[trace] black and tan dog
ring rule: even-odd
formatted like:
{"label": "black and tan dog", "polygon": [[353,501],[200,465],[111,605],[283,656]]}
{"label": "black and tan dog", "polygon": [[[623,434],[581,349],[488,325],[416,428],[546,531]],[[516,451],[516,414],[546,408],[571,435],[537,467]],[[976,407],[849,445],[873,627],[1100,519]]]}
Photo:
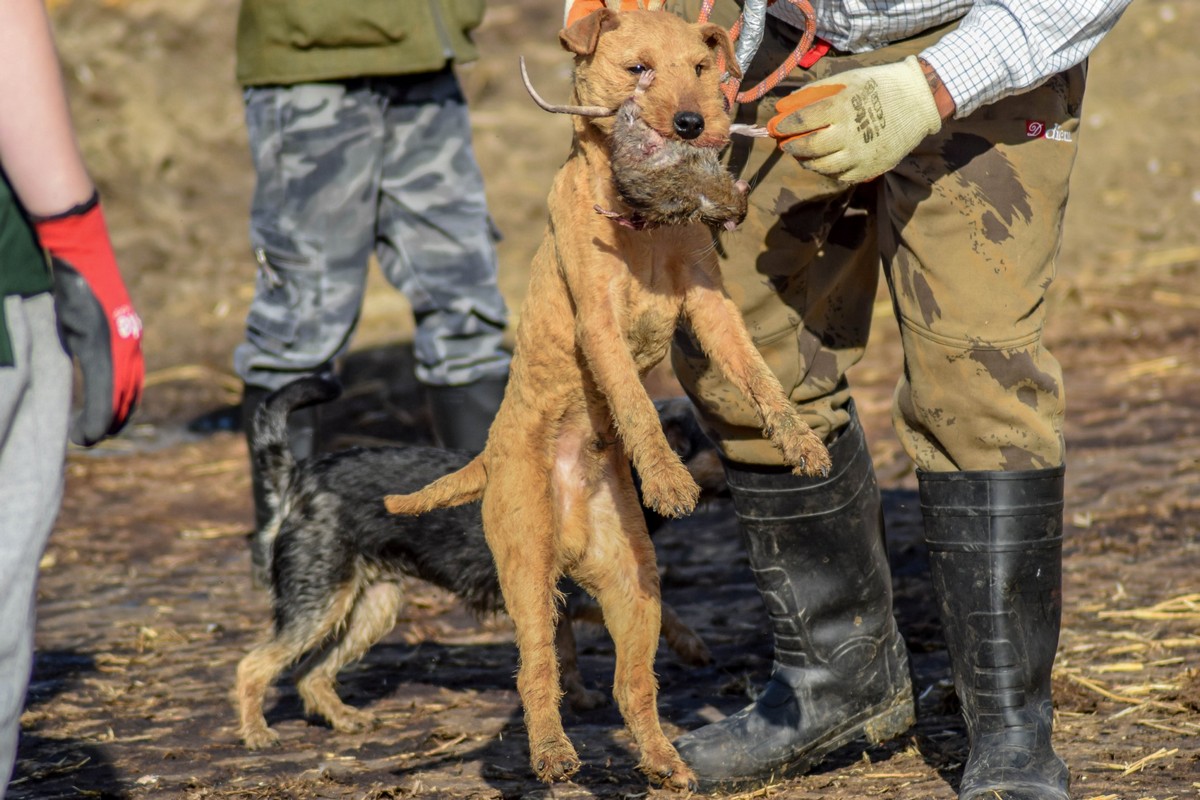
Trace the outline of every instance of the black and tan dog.
{"label": "black and tan dog", "polygon": [[726,296],[706,221],[652,226],[617,186],[614,158],[653,171],[659,154],[666,154],[662,169],[687,170],[686,148],[713,157],[728,142],[729,122],[720,91],[720,58],[733,70],[731,39],[717,24],[691,24],[661,11],[615,12],[602,8],[562,31],[560,41],[575,57],[574,108],[613,114],[576,117],[574,144],[550,191],[548,231],[533,262],[507,389],[483,453],[462,469],[413,494],[393,494],[385,501],[392,512],[414,515],[481,499],[484,531],[496,564],[507,611],[514,621],[521,663],[516,681],[525,711],[532,769],[543,781],[565,780],[581,766],[558,713],[561,687],[555,648],[556,585],[568,574],[598,600],[615,647],[614,698],[641,752],[640,767],[651,780],[685,790],[695,779],[661,729],[653,664],[661,618],[658,572],[629,467],[637,468],[645,504],[666,516],[690,512],[698,498],[698,486],[667,442],[642,378],[667,355],[677,325],[688,324],[714,364],[757,409],[766,434],[788,464],[804,475],[827,472],[830,459],[820,439],[799,415],[755,348],[735,304]]}
{"label": "black and tan dog", "polygon": [[[337,671],[356,660],[392,628],[404,600],[400,581],[406,576],[417,577],[457,594],[469,608],[480,615],[504,609],[493,561],[484,538],[478,504],[449,509],[418,518],[390,515],[380,497],[399,486],[418,488],[467,464],[469,455],[435,448],[395,446],[347,449],[296,463],[287,442],[286,419],[292,408],[331,401],[341,393],[338,383],[314,376],[297,381],[270,395],[257,411],[251,452],[265,478],[273,514],[270,523],[255,533],[251,544],[265,557],[260,582],[270,589],[274,619],[270,635],[244,658],[238,668],[236,694],[240,715],[240,734],[248,748],[260,748],[278,741],[262,714],[266,690],[293,662],[310,655],[299,671],[298,689],[307,710],[326,719],[337,731],[354,732],[374,724],[372,715],[344,704],[334,690]],[[695,460],[697,481],[713,494],[723,489],[718,461],[684,402],[662,404],[662,423],[684,460]],[[568,703],[582,710],[604,702],[608,695],[586,688],[578,669],[571,618],[595,621],[594,608],[573,595],[570,609],[559,621],[558,642]],[[688,664],[706,663],[710,657],[704,643],[664,604],[663,636],[674,652]]]}

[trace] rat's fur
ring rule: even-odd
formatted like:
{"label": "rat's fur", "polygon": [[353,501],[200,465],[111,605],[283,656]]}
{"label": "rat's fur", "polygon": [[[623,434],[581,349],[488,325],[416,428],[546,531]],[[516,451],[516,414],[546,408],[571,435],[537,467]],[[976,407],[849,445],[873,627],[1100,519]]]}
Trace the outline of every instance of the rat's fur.
{"label": "rat's fur", "polygon": [[623,103],[617,112],[610,145],[614,185],[620,197],[633,211],[631,222],[647,226],[687,225],[695,222],[732,229],[744,219],[747,211],[747,185],[742,181],[736,181],[720,161],[720,146],[697,146],[691,143],[665,137],[644,122],[641,104],[644,90],[640,90]]}

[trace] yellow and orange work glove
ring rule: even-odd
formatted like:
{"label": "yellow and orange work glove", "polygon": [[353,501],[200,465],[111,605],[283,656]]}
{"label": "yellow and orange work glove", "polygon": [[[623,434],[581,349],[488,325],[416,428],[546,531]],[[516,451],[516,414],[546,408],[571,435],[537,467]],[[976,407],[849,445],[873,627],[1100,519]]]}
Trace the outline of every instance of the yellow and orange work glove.
{"label": "yellow and orange work glove", "polygon": [[777,115],[770,120],[767,127],[782,149],[799,160],[803,167],[846,183],[860,183],[878,176],[892,169],[926,137],[941,130],[942,120],[928,82],[916,56],[911,56],[898,63],[849,70],[834,77],[817,81],[779,100],[775,108]]}

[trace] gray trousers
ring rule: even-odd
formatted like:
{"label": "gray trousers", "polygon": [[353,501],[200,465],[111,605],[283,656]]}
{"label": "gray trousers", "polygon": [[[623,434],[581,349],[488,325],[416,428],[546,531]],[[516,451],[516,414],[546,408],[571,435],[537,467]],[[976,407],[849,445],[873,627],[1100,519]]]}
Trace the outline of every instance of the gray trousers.
{"label": "gray trousers", "polygon": [[255,295],[248,315],[245,341],[234,352],[234,368],[246,383],[271,389],[321,369],[346,350],[360,315],[370,254],[374,253],[387,280],[407,297],[415,314],[416,377],[428,385],[460,385],[507,374],[509,356],[501,348],[508,312],[497,285],[496,235],[487,210],[481,173],[474,156],[466,107],[456,77],[448,71],[427,75],[248,88],[245,93],[247,126],[257,178],[251,213],[251,240],[259,266]]}
{"label": "gray trousers", "polygon": [[15,763],[19,726],[32,664],[36,591],[39,563],[60,507],[72,383],[72,366],[60,343],[52,296],[47,292],[27,299],[13,296],[5,299],[5,312],[16,360],[15,367],[0,367],[0,796],[2,800]]}

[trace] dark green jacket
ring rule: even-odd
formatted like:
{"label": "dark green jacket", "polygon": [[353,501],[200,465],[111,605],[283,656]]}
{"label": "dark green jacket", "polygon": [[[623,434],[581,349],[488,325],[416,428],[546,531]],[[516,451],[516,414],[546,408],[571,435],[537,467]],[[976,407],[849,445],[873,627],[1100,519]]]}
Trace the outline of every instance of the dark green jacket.
{"label": "dark green jacket", "polygon": [[47,258],[38,241],[32,225],[19,204],[4,174],[0,171],[0,367],[11,366],[15,363],[4,312],[3,299],[14,295],[30,297],[52,289],[52,280]]}
{"label": "dark green jacket", "polygon": [[439,71],[451,62],[468,62],[479,55],[468,35],[482,20],[486,0],[242,0],[237,31],[237,79],[242,85],[289,84],[324,81],[365,76],[414,74]]}

